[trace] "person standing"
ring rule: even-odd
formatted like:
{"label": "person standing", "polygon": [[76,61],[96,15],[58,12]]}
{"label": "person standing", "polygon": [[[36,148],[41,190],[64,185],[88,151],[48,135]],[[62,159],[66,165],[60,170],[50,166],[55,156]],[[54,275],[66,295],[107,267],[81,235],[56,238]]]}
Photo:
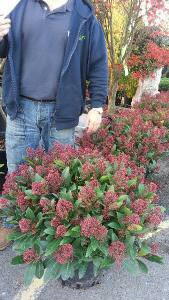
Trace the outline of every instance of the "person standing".
{"label": "person standing", "polygon": [[[7,19],[0,15],[0,58],[6,58],[6,62],[3,77],[3,101],[7,114],[6,141],[7,164],[9,173],[15,171],[19,164],[23,162],[28,147],[37,148],[42,140],[46,152],[50,149],[55,142],[74,146],[74,133],[79,121],[79,116],[83,113],[85,102],[86,81],[88,81],[92,108],[87,117],[88,131],[93,132],[97,130],[101,123],[103,108],[107,97],[108,75],[108,69],[106,43],[102,27],[96,18],[91,3],[87,0],[21,0]],[[0,229],[0,250],[4,249],[8,244],[6,237],[12,229],[5,223]]]}

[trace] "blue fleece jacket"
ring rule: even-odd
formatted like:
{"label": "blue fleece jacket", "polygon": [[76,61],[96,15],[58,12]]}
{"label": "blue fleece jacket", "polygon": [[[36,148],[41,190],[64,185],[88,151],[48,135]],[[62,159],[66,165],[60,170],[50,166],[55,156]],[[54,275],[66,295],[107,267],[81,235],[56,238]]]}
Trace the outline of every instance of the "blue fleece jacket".
{"label": "blue fleece jacket", "polygon": [[[106,45],[103,31],[101,26],[95,17],[91,6],[87,0],[75,0],[75,8],[72,14],[69,38],[67,43],[63,65],[61,73],[56,102],[55,115],[56,129],[59,130],[76,126],[78,123],[80,115],[83,111],[85,100],[86,79],[90,82],[89,89],[92,105],[92,107],[102,107],[106,100],[107,95],[108,77],[107,56]],[[24,15],[24,11],[28,0],[21,0],[10,16],[11,20],[11,29],[8,35],[4,38],[0,44],[0,57],[7,57],[3,77],[3,101],[7,112],[11,119],[15,119],[16,118],[20,103],[21,62],[22,48],[22,24]]]}

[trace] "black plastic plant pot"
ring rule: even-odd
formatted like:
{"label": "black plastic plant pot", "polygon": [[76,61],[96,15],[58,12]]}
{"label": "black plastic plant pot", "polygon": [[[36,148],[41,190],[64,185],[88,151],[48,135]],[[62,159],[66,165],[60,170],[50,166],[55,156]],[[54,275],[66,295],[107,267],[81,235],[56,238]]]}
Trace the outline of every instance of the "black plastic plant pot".
{"label": "black plastic plant pot", "polygon": [[87,270],[83,278],[81,279],[79,279],[78,272],[75,272],[74,278],[66,280],[65,281],[61,279],[62,285],[63,286],[67,286],[74,289],[86,289],[94,286],[95,285],[100,284],[101,280],[101,272],[99,275],[95,276],[94,275],[94,268],[93,263],[89,263]]}

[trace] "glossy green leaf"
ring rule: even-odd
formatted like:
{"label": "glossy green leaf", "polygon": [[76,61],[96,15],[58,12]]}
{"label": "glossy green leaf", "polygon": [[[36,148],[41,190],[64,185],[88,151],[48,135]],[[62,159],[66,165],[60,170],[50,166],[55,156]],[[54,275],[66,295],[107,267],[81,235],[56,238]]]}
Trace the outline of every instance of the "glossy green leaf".
{"label": "glossy green leaf", "polygon": [[11,264],[13,265],[24,264],[23,257],[22,255],[18,256],[17,256],[13,258],[12,259]]}
{"label": "glossy green leaf", "polygon": [[145,264],[140,260],[137,259],[138,264],[139,268],[141,271],[142,272],[147,274],[148,272],[148,267],[145,265],[147,264]]}
{"label": "glossy green leaf", "polygon": [[39,261],[36,263],[36,267],[35,276],[39,279],[41,279],[43,277],[44,271],[44,266],[42,262],[43,261]]}
{"label": "glossy green leaf", "polygon": [[24,275],[24,282],[26,286],[29,286],[31,283],[35,275],[36,269],[36,264],[29,264],[27,267],[27,268]]}

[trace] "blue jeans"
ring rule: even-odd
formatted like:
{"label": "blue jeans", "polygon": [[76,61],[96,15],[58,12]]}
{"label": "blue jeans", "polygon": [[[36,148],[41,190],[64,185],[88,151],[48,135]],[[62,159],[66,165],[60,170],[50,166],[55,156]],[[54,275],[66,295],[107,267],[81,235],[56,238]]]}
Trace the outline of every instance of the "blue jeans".
{"label": "blue jeans", "polygon": [[[74,146],[74,140],[75,128],[66,129],[62,130],[56,130],[53,119],[54,119],[54,115],[55,103],[51,102],[47,103],[32,101],[25,98],[22,98],[20,105],[20,109],[17,116],[14,120],[10,120],[9,116],[7,116],[6,139],[6,150],[7,158],[8,172],[10,173],[16,170],[19,164],[23,163],[26,155],[26,149],[30,147],[35,149],[41,145],[48,151],[53,145],[56,142],[63,144],[66,144]],[[3,222],[3,226],[8,227],[10,226],[4,218]]]}

